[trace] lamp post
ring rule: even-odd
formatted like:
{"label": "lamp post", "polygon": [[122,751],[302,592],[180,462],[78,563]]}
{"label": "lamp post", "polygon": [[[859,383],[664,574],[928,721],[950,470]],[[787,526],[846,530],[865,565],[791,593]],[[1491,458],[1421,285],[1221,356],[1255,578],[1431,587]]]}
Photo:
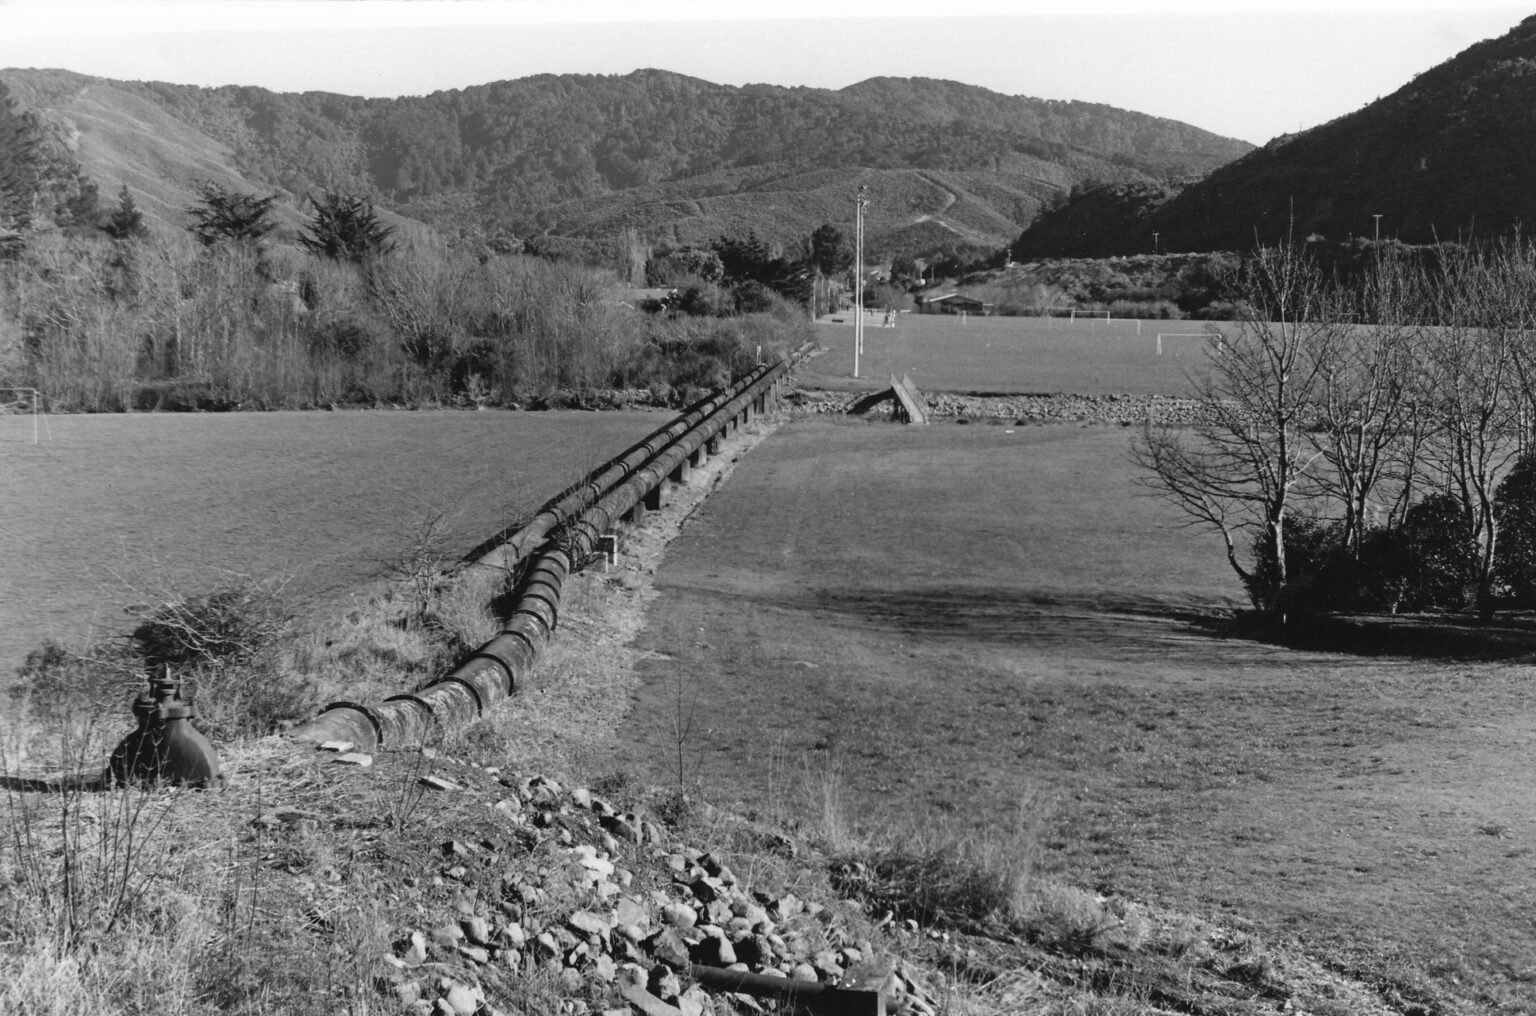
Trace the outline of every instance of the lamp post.
{"label": "lamp post", "polygon": [[1159,238],[1160,234],[1157,230],[1152,233],[1154,241],[1154,254],[1159,253]]}
{"label": "lamp post", "polygon": [[863,213],[867,200],[867,187],[861,183],[858,189],[856,200],[855,246],[856,246],[855,263],[855,340],[853,377],[858,379],[860,356],[863,350],[864,316],[863,285],[863,259],[862,255],[863,241]]}
{"label": "lamp post", "polygon": [[1382,217],[1382,213],[1374,213],[1373,215],[1375,230],[1374,242],[1379,245],[1380,237],[1380,220]]}

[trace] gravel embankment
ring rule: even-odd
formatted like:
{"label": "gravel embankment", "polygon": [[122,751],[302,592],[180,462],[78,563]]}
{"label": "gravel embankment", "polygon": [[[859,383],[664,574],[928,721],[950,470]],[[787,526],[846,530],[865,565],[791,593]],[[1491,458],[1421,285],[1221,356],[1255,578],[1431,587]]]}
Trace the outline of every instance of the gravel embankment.
{"label": "gravel embankment", "polygon": [[[940,418],[1015,419],[1022,423],[1075,422],[1130,425],[1149,421],[1180,426],[1198,423],[1199,405],[1195,400],[1165,396],[1120,394],[1092,395],[1066,394],[974,395],[936,393],[925,395],[924,401],[931,415]],[[859,412],[859,403],[870,400],[870,395],[816,390],[797,390],[786,397],[785,404],[791,413],[810,414]],[[890,414],[895,403],[888,399],[871,405],[865,411],[872,414]]]}

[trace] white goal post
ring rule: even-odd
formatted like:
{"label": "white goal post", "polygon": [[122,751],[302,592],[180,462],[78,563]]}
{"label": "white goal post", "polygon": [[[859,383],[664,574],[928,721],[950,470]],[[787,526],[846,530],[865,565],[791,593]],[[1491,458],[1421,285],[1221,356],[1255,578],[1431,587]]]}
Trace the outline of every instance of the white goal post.
{"label": "white goal post", "polygon": [[1163,351],[1163,340],[1166,338],[1185,338],[1187,337],[1207,339],[1211,336],[1208,332],[1200,332],[1198,333],[1158,333],[1156,337],[1156,355],[1162,355]]}

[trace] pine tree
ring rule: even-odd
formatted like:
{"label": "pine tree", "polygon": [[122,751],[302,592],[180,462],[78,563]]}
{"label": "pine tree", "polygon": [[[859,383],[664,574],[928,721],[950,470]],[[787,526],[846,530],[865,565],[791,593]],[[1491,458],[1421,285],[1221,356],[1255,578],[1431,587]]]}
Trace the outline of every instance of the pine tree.
{"label": "pine tree", "polygon": [[230,190],[210,180],[201,182],[198,189],[202,199],[201,203],[186,208],[193,221],[189,229],[204,246],[214,246],[222,241],[257,244],[275,227],[269,216],[271,205],[276,201],[276,195],[262,197]]}
{"label": "pine tree", "polygon": [[42,135],[35,117],[17,107],[4,83],[0,81],[0,232],[22,232],[30,226],[34,202],[38,186],[41,160]]}
{"label": "pine tree", "polygon": [[142,212],[138,209],[126,184],[121,189],[117,208],[110,214],[102,225],[102,229],[113,239],[124,241],[141,238],[148,235],[149,230]]}
{"label": "pine tree", "polygon": [[392,239],[393,229],[380,223],[371,202],[357,196],[328,191],[319,198],[309,198],[315,210],[307,233],[300,232],[298,241],[305,249],[318,256],[361,265],[392,251],[396,245]]}

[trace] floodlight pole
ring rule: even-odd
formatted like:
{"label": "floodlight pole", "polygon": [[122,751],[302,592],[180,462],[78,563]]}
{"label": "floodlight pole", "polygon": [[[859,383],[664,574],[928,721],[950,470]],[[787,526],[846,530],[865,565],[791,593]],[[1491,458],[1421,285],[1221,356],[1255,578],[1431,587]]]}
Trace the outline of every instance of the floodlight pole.
{"label": "floodlight pole", "polygon": [[1374,242],[1379,245],[1380,237],[1380,220],[1382,217],[1382,213],[1373,213],[1373,216],[1375,228],[1375,235]]}
{"label": "floodlight pole", "polygon": [[856,199],[855,243],[856,247],[855,262],[855,340],[853,377],[858,379],[860,358],[863,348],[864,317],[863,294],[863,212],[867,199],[867,186],[860,184]]}

